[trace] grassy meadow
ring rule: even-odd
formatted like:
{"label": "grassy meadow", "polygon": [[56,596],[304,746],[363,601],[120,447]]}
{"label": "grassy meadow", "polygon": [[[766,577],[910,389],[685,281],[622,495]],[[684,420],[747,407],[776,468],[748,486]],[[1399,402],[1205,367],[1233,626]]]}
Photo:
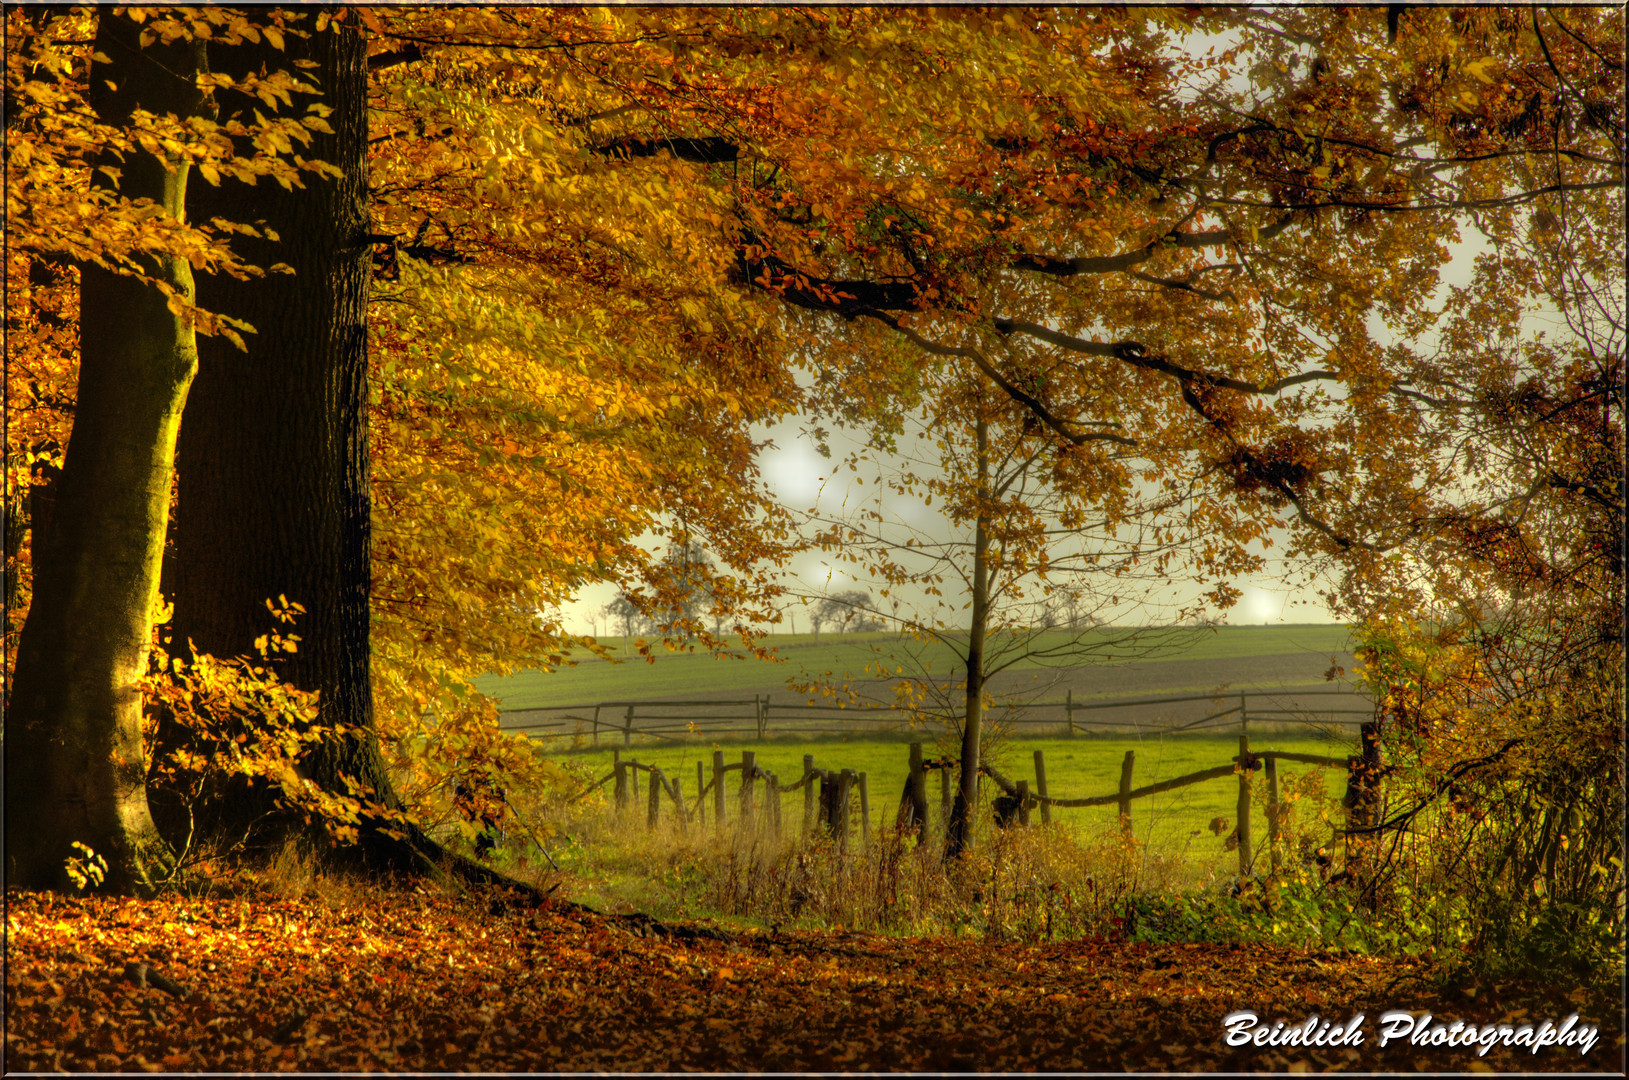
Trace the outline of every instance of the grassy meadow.
{"label": "grassy meadow", "polygon": [[[808,869],[795,842],[777,850],[758,844],[744,863],[735,830],[717,836],[709,793],[704,828],[675,831],[671,804],[664,800],[658,831],[645,829],[647,786],[641,774],[636,798],[621,816],[611,812],[609,783],[556,825],[553,853],[574,894],[589,903],[688,917],[749,917],[768,911],[790,912]],[[567,705],[602,702],[725,701],[768,695],[787,705],[805,699],[788,682],[874,680],[880,664],[951,673],[951,649],[886,633],[773,635],[774,663],[656,647],[654,663],[636,655],[622,660],[623,641],[601,638],[613,659],[586,658],[562,670],[489,677],[479,683],[521,722]],[[1216,691],[1323,689],[1331,657],[1350,667],[1349,629],[1343,626],[1189,628],[1162,632],[1139,650],[1123,649],[1109,631],[1084,635],[1100,648],[1090,662],[1051,671],[1028,664],[1007,675],[1009,690],[1035,675],[1052,679],[1034,698],[1083,702]],[[1040,859],[1034,873],[1057,875],[1081,888],[1113,878],[1123,887],[1192,887],[1237,873],[1237,852],[1224,846],[1237,814],[1238,780],[1226,777],[1134,801],[1132,846],[1121,842],[1116,806],[1053,810],[1053,827],[1025,837],[994,830],[988,807],[980,813],[981,860],[1014,843]],[[876,858],[827,867],[825,918],[886,924],[882,911],[846,911],[847,874],[879,874],[898,885],[882,852],[901,797],[911,735],[855,728],[845,736],[817,737],[774,728],[767,739],[707,737],[706,733],[676,740],[636,735],[630,747],[613,735],[595,744],[586,736],[541,740],[545,752],[592,782],[610,773],[615,746],[624,759],[659,766],[693,807],[700,779],[709,780],[714,749],[736,764],[746,751],[787,785],[800,779],[806,753],[816,768],[865,772]],[[1207,732],[1050,735],[1044,730],[1007,734],[993,741],[988,758],[1007,779],[1035,781],[1034,751],[1044,754],[1050,796],[1068,798],[1115,793],[1125,753],[1134,751],[1133,788],[1228,763],[1238,750],[1236,729]],[[1281,796],[1293,807],[1286,834],[1316,845],[1328,842],[1345,785],[1343,770],[1286,764],[1280,771]],[[1250,747],[1341,757],[1355,745],[1356,731],[1253,724]],[[1266,865],[1266,784],[1258,771],[1252,785],[1256,866]],[[790,842],[803,835],[803,794],[782,796],[783,831]],[[916,733],[928,758],[955,757],[957,749],[934,727]],[[930,898],[949,885],[917,883],[923,907],[953,914],[966,904]],[[942,829],[939,773],[928,776],[931,829]],[[726,814],[733,823],[739,814],[739,772],[726,779]],[[986,782],[986,799],[1000,793]]]}
{"label": "grassy meadow", "polygon": [[[1134,751],[1133,788],[1227,763],[1239,751],[1236,734],[1164,737],[1087,737],[1010,741],[993,748],[993,766],[1010,780],[1035,782],[1034,751],[1043,752],[1050,795],[1067,799],[1115,793],[1126,751]],[[694,805],[699,764],[703,783],[710,779],[713,750],[722,749],[727,764],[740,762],[743,751],[754,752],[756,763],[789,785],[801,778],[805,753],[819,769],[865,772],[874,833],[892,823],[902,793],[909,745],[901,740],[855,739],[804,742],[773,740],[722,745],[702,743],[637,746],[622,752],[623,759],[656,765],[670,778],[678,778],[687,805]],[[1212,873],[1237,870],[1237,855],[1225,849],[1222,840],[1233,827],[1238,793],[1237,779],[1225,777],[1135,800],[1132,812],[1133,834],[1145,858],[1168,867],[1182,864],[1181,879],[1195,882]],[[1286,763],[1279,769],[1281,797],[1296,804],[1294,828],[1323,843],[1338,816],[1337,802],[1345,788],[1343,771]],[[1254,753],[1270,749],[1339,757],[1356,745],[1315,733],[1256,735],[1250,742]],[[1111,831],[1119,818],[1116,807],[1055,808],[1052,819],[1059,828],[1083,840]],[[614,751],[608,746],[558,754],[559,758],[581,764],[593,780],[610,774]],[[1266,846],[1265,784],[1259,771],[1253,777],[1253,834],[1258,850]],[[804,804],[802,791],[783,796],[783,827],[789,837],[801,834]],[[726,815],[733,823],[739,814],[739,772],[731,772],[726,779]],[[937,772],[928,777],[929,814],[935,828],[940,827],[940,776]],[[924,754],[930,758],[954,756],[955,749],[924,734]],[[647,788],[641,773],[638,796],[626,814],[643,823]],[[711,792],[705,809],[707,829],[713,821]],[[1209,828],[1216,818],[1226,819],[1226,827],[1218,832]],[[671,802],[663,801],[662,817],[671,818]],[[998,793],[993,784],[985,783],[990,797]],[[980,830],[991,829],[986,815]],[[1031,823],[1041,822],[1038,809]]]}
{"label": "grassy meadow", "polygon": [[[918,641],[888,631],[847,634],[771,635],[764,642],[777,652],[774,662],[739,656],[717,658],[700,651],[668,651],[658,642],[652,646],[652,661],[637,654],[638,639],[601,638],[610,660],[579,653],[574,664],[552,672],[526,671],[477,679],[479,689],[500,699],[505,710],[542,709],[570,704],[698,697],[732,699],[774,694],[778,700],[796,700],[789,682],[879,680],[879,672],[909,674],[920,670],[952,677],[956,669],[953,651],[945,644]],[[1222,677],[1236,690],[1318,685],[1331,656],[1350,656],[1350,629],[1342,625],[1308,624],[1290,626],[1187,628],[1159,631],[1140,643],[1126,641],[1126,630],[1093,630],[1076,635],[1087,650],[1076,664],[1022,660],[1002,675],[1001,690],[1021,691],[1033,678],[1046,677],[1046,688],[1060,697],[1066,688],[1079,700],[1141,692],[1205,693]],[[1036,648],[1056,648],[1072,635],[1058,630],[1039,637]],[[990,652],[999,654],[1004,641],[996,634]]]}

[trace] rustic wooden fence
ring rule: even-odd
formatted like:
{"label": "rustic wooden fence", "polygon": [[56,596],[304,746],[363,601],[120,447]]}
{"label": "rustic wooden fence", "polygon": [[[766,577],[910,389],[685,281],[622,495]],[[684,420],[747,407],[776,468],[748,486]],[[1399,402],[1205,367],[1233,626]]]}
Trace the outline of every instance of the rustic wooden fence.
{"label": "rustic wooden fence", "polygon": [[[687,804],[679,776],[670,778],[656,765],[621,759],[621,750],[614,750],[612,772],[589,787],[584,793],[612,783],[614,805],[620,813],[639,804],[639,774],[646,774],[646,827],[656,830],[661,820],[661,804],[665,795],[681,831],[707,826],[710,796],[713,826],[722,833],[728,826],[726,779],[731,772],[738,773],[735,826],[739,829],[761,828],[776,840],[783,836],[782,798],[803,791],[803,835],[806,839],[813,829],[821,829],[835,838],[841,850],[847,850],[854,811],[858,811],[860,838],[869,838],[871,817],[867,773],[846,769],[817,769],[813,755],[804,755],[801,778],[786,784],[774,773],[757,764],[755,751],[742,751],[739,762],[725,763],[723,750],[713,750],[710,777],[703,762],[696,761],[696,796]],[[758,784],[763,783],[763,805],[758,802]]]}
{"label": "rustic wooden fence", "polygon": [[[866,772],[816,768],[813,755],[804,755],[801,778],[789,784],[757,764],[754,751],[742,751],[739,762],[725,763],[723,750],[712,751],[710,778],[703,762],[696,762],[696,796],[687,804],[678,776],[670,778],[657,766],[624,759],[614,750],[612,772],[587,790],[613,783],[613,802],[620,813],[639,803],[639,773],[647,774],[646,827],[658,828],[665,794],[680,829],[705,826],[710,795],[713,827],[721,833],[729,827],[725,778],[738,772],[736,829],[763,829],[774,839],[782,838],[782,796],[803,791],[803,838],[816,828],[835,838],[840,849],[847,851],[853,813],[858,810],[861,843],[868,843],[872,834],[870,802]],[[1251,775],[1260,770],[1267,784],[1267,838],[1271,867],[1281,866],[1283,808],[1277,770],[1280,761],[1347,770],[1348,784],[1344,800],[1349,830],[1369,824],[1382,775],[1375,724],[1364,725],[1362,752],[1339,757],[1271,750],[1251,752],[1248,733],[1239,734],[1239,752],[1226,763],[1134,788],[1135,750],[1125,752],[1116,791],[1096,796],[1062,797],[1049,793],[1043,750],[1034,750],[1034,780],[1010,780],[989,765],[980,768],[1004,793],[994,802],[998,824],[1028,826],[1037,808],[1043,824],[1051,823],[1053,810],[1117,805],[1122,829],[1130,835],[1133,802],[1177,789],[1235,775],[1239,784],[1234,827],[1241,875],[1249,872],[1254,861]],[[920,741],[910,743],[907,769],[896,826],[926,831],[929,823],[926,776],[939,772],[939,822],[948,821],[952,803],[952,775],[960,766],[954,759],[926,760]],[[758,801],[758,783],[764,784],[762,806]]]}
{"label": "rustic wooden fence", "polygon": [[[1135,750],[1127,750],[1122,763],[1118,788],[1115,793],[1077,798],[1052,797],[1048,792],[1043,751],[1034,751],[1035,781],[1033,790],[1028,780],[1012,781],[986,765],[980,769],[1002,789],[1018,825],[1028,826],[1033,809],[1039,808],[1043,823],[1050,823],[1052,808],[1084,808],[1117,804],[1122,829],[1130,835],[1133,801],[1196,784],[1236,775],[1238,784],[1234,832],[1241,875],[1248,873],[1254,861],[1251,790],[1252,773],[1262,771],[1267,784],[1267,834],[1271,867],[1276,870],[1282,863],[1283,804],[1280,798],[1278,763],[1282,761],[1346,770],[1348,781],[1343,803],[1347,816],[1348,832],[1369,823],[1383,771],[1379,763],[1376,727],[1370,722],[1362,727],[1363,752],[1338,757],[1272,750],[1252,753],[1247,732],[1239,734],[1239,753],[1225,764],[1133,788]],[[920,744],[912,744],[911,775],[916,778]],[[945,778],[955,762],[939,762]],[[943,809],[948,812],[948,798],[942,791]]]}
{"label": "rustic wooden fence", "polygon": [[[540,739],[583,738],[598,746],[602,734],[631,748],[635,736],[667,742],[740,735],[763,740],[773,735],[812,735],[905,732],[935,718],[931,712],[874,706],[844,706],[772,701],[767,694],[749,699],[690,701],[619,701],[500,711],[501,728]],[[1307,723],[1355,726],[1373,718],[1373,704],[1357,691],[1334,689],[1268,691],[1077,701],[1071,692],[1064,700],[995,706],[986,711],[993,721],[1013,730],[1051,728],[1066,736],[1105,730],[1178,732],[1234,727],[1247,730],[1250,722]],[[1195,719],[1175,723],[1162,717],[1142,718],[1125,715],[1128,710],[1208,701],[1221,707]],[[1285,705],[1289,701],[1310,698],[1348,700],[1317,707]]]}

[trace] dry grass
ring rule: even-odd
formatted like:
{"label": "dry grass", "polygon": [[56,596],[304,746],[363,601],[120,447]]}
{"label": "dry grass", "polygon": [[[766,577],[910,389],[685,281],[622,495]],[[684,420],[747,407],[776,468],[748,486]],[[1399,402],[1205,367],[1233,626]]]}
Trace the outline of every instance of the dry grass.
{"label": "dry grass", "polygon": [[1111,932],[1130,894],[1181,887],[1187,866],[1180,858],[1153,852],[1116,830],[1085,834],[1059,825],[1004,829],[985,827],[973,849],[956,862],[945,864],[937,835],[920,845],[915,836],[883,827],[864,840],[851,833],[846,849],[831,835],[772,837],[766,829],[681,830],[669,819],[650,831],[638,812],[617,816],[602,806],[581,811],[562,828],[552,854],[561,867],[562,893],[608,910],[640,910],[665,918],[709,918],[764,927],[844,928],[910,936],[973,936],[992,940],[1031,941]]}

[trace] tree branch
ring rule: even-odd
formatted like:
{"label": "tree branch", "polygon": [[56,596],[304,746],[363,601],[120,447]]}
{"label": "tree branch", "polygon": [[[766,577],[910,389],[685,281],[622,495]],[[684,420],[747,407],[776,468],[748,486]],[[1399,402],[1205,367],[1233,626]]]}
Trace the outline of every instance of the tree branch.
{"label": "tree branch", "polygon": [[1335,372],[1318,369],[1284,377],[1268,384],[1260,384],[1223,375],[1216,375],[1187,368],[1146,352],[1142,344],[1135,342],[1100,343],[1091,342],[1022,320],[997,318],[992,321],[995,329],[1004,335],[1019,332],[1065,349],[1086,354],[1113,358],[1129,365],[1163,373],[1184,382],[1196,382],[1252,394],[1273,395],[1290,386],[1313,381],[1332,380],[1338,377]]}
{"label": "tree branch", "polygon": [[913,329],[903,325],[896,319],[880,312],[864,311],[858,314],[879,321],[906,337],[921,349],[934,355],[959,357],[971,360],[980,371],[991,379],[1008,396],[1025,407],[1059,436],[1074,445],[1081,446],[1093,441],[1106,441],[1135,448],[1139,443],[1134,439],[1106,432],[1077,433],[1066,429],[1065,422],[1051,412],[1046,405],[1011,382],[979,351],[971,348],[943,345],[925,338]]}
{"label": "tree branch", "polygon": [[724,137],[709,136],[697,138],[675,137],[644,139],[626,138],[602,144],[591,148],[594,153],[627,159],[653,156],[664,151],[671,153],[676,159],[704,164],[734,163],[740,157],[740,147],[735,141]]}
{"label": "tree branch", "polygon": [[[1063,257],[1033,253],[1021,253],[1014,256],[1011,265],[1015,268],[1060,277],[1128,271],[1153,257],[1159,251],[1166,248],[1195,249],[1226,244],[1234,238],[1232,232],[1225,229],[1200,232],[1183,232],[1173,229],[1141,248],[1114,255],[1085,257]],[[1295,222],[1296,214],[1292,211],[1271,224],[1256,231],[1261,239],[1271,239]]]}

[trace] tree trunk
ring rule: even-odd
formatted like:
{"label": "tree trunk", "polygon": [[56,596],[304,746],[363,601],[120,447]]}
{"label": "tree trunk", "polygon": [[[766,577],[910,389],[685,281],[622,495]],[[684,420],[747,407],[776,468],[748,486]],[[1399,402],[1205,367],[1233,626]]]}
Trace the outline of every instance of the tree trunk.
{"label": "tree trunk", "polygon": [[985,664],[984,655],[990,595],[988,511],[989,483],[988,433],[986,421],[980,418],[975,429],[978,478],[977,497],[979,509],[975,528],[971,607],[966,672],[965,713],[960,762],[960,782],[947,826],[945,858],[953,859],[972,846],[974,837],[974,819],[980,775],[980,744],[982,736],[982,701]]}
{"label": "tree trunk", "polygon": [[[20,641],[7,719],[5,836],[10,885],[39,888],[66,887],[65,863],[79,842],[107,861],[106,886],[122,892],[146,889],[169,859],[152,821],[145,793],[139,679],[144,674],[168,515],[177,431],[198,360],[191,320],[173,312],[158,289],[88,264],[82,268],[79,399],[47,538],[35,533],[34,598]],[[106,11],[99,17],[94,50],[108,59],[91,70],[92,103],[102,121],[125,125],[136,107],[187,116],[201,104],[193,75],[204,65],[202,43],[140,46],[138,25]],[[188,168],[135,152],[121,162],[120,194],[130,198],[148,197],[171,218],[183,217]],[[160,255],[151,258],[150,273],[190,299],[194,286],[187,261]]]}
{"label": "tree trunk", "polygon": [[[366,160],[367,104],[366,42],[355,20],[336,18],[319,32],[313,12],[292,16],[309,37],[286,36],[287,51],[263,43],[219,50],[217,65],[234,74],[257,69],[288,69],[319,86],[333,134],[318,134],[302,155],[340,168],[338,179],[304,173],[304,187],[288,191],[264,182],[252,187],[223,177],[220,187],[195,191],[194,214],[266,222],[278,240],[244,239],[237,249],[256,266],[284,263],[295,270],[244,282],[217,275],[199,282],[201,305],[251,323],[247,356],[219,338],[205,342],[179,448],[180,473],[174,547],[165,582],[175,604],[174,644],[223,658],[250,652],[255,639],[273,627],[266,603],[284,597],[306,608],[293,630],[301,639],[298,653],[276,662],[280,678],[319,695],[319,724],[355,727],[362,737],[329,741],[304,759],[303,772],[325,790],[344,793],[351,777],[383,805],[396,806],[373,730],[369,644],[370,535],[366,315],[371,270]],[[257,848],[280,844],[299,823],[277,811],[271,791],[233,783],[217,790],[198,827],[232,836],[249,835]],[[236,111],[248,119],[259,103],[237,95],[223,102],[223,121]],[[179,827],[172,808],[160,811],[167,830]],[[367,830],[368,854],[379,855],[378,834]],[[296,94],[294,108],[302,114],[309,99]],[[161,741],[166,748],[178,734],[167,728]],[[292,68],[295,60],[312,60],[313,68]]]}
{"label": "tree trunk", "polygon": [[4,583],[0,593],[0,603],[4,607],[6,623],[0,630],[9,648],[12,644],[11,637],[13,630],[12,619],[21,602],[19,551],[29,530],[28,499],[25,492],[10,484],[8,476],[8,487],[4,494],[4,521],[0,533],[0,549],[3,549],[4,563],[3,567]]}

